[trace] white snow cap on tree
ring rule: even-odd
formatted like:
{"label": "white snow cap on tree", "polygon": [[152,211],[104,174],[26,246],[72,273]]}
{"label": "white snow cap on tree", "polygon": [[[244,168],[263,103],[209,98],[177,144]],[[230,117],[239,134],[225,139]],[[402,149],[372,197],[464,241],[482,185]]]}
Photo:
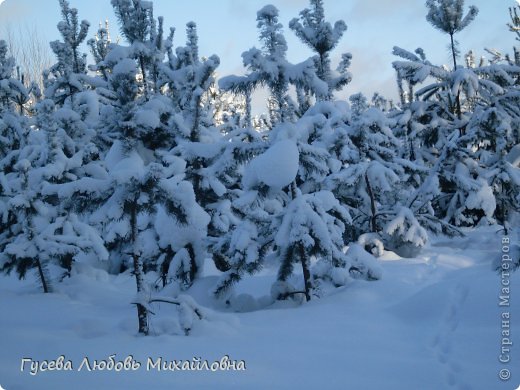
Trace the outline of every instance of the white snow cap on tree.
{"label": "white snow cap on tree", "polygon": [[270,187],[276,189],[280,189],[288,185],[293,182],[297,174],[299,166],[299,152],[296,144],[293,140],[287,139],[277,142],[265,152],[253,159],[246,168],[243,179],[243,185],[249,189],[261,183],[265,184]]}

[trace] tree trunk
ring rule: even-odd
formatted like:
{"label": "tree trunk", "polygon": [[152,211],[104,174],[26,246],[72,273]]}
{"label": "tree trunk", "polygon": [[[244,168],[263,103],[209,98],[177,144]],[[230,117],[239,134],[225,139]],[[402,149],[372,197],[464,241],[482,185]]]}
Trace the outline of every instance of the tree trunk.
{"label": "tree trunk", "polygon": [[163,289],[167,284],[169,282],[167,277],[169,272],[169,268],[172,260],[175,255],[173,251],[170,246],[168,246],[166,255],[161,265],[161,277]]}
{"label": "tree trunk", "polygon": [[38,272],[42,285],[44,293],[49,293],[50,291],[48,284],[45,278],[45,276],[42,265],[41,266],[41,262],[38,257],[36,260],[36,263],[38,271]]}
{"label": "tree trunk", "polygon": [[292,200],[296,199],[296,198],[298,195],[297,188],[296,179],[290,184],[291,198]]}
{"label": "tree trunk", "polygon": [[[143,269],[142,264],[138,255],[134,253],[133,256],[134,273],[136,280],[136,285],[138,293],[142,292],[144,290]],[[148,314],[146,308],[141,304],[137,302],[137,311],[139,328],[139,332],[147,336],[149,332],[148,325]]]}
{"label": "tree trunk", "polygon": [[195,252],[192,245],[188,244],[186,247],[190,257],[190,272],[189,270],[190,285],[192,284],[198,272],[198,266],[196,262]]}
{"label": "tree trunk", "polygon": [[397,79],[397,83],[399,96],[402,108],[403,107],[407,104],[406,103],[405,94],[403,86],[403,80],[400,74],[398,72]]}
{"label": "tree trunk", "polygon": [[371,186],[367,173],[365,173],[365,180],[367,188],[367,191],[370,198],[371,208],[370,226],[372,232],[375,233],[377,232],[376,213],[376,207],[374,195]]}
{"label": "tree trunk", "polygon": [[139,63],[142,76],[142,81],[143,83],[145,100],[148,100],[148,88],[146,74],[145,60],[143,56],[140,56],[139,59]]}
{"label": "tree trunk", "polygon": [[[453,70],[456,71],[457,67],[456,59],[455,46],[454,38],[453,34],[450,34],[451,48],[452,52],[453,64]],[[457,92],[456,101],[456,109],[457,117],[460,121],[461,117],[461,113],[460,96],[460,91]],[[461,129],[461,134],[463,134],[463,129]]]}
{"label": "tree trunk", "polygon": [[[136,286],[138,294],[144,292],[143,265],[138,251],[136,246],[137,232],[137,197],[132,201],[131,210],[131,219],[130,217],[131,233],[132,257],[134,269],[134,274],[136,281]],[[148,325],[148,315],[147,310],[141,303],[136,303],[139,328],[139,332],[147,336],[149,332]]]}
{"label": "tree trunk", "polygon": [[[38,255],[36,257],[36,265],[38,273],[42,286],[44,293],[49,293],[50,291],[50,287],[45,277],[45,273],[40,259]],[[33,220],[31,215],[26,212],[25,215],[28,221],[29,226],[29,230],[28,235],[29,241],[32,241],[34,239],[33,228]],[[31,207],[35,207],[32,204],[31,202]]]}
{"label": "tree trunk", "polygon": [[246,128],[248,128],[252,126],[252,116],[251,97],[251,92],[249,91],[245,93],[245,124]]}
{"label": "tree trunk", "polygon": [[306,301],[310,301],[311,299],[310,290],[311,292],[312,287],[310,271],[308,265],[307,258],[303,244],[299,243],[299,249],[300,261],[301,261],[304,280]]}
{"label": "tree trunk", "polygon": [[[192,167],[193,176],[191,179],[195,194],[196,201],[202,206],[204,206],[204,192],[201,187],[201,181],[200,170],[203,166],[201,162],[199,156],[193,160]],[[190,142],[200,142],[200,128],[199,130],[201,113],[200,110],[200,96],[195,98],[194,104],[195,108],[194,119],[193,125],[190,134]]]}

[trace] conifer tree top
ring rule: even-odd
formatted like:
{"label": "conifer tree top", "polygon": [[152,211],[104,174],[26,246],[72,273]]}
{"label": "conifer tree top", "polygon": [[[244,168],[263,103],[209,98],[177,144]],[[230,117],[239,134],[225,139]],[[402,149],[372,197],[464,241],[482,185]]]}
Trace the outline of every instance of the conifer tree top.
{"label": "conifer tree top", "polygon": [[463,30],[466,27],[474,20],[478,13],[478,8],[474,6],[470,6],[468,14],[464,17],[464,0],[427,0],[426,5],[428,9],[428,13],[426,17],[427,21],[433,25],[436,28],[448,34],[452,35]]}
{"label": "conifer tree top", "polygon": [[282,32],[283,27],[278,18],[279,12],[275,6],[271,5],[266,5],[257,12],[257,26],[260,31],[260,41],[263,42],[264,49],[269,56],[285,58],[287,49],[287,44]]}

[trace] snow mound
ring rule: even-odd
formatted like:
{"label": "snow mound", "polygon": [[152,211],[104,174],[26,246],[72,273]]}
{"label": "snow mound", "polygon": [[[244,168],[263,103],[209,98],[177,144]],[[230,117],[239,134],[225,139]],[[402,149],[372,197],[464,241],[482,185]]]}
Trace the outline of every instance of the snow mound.
{"label": "snow mound", "polygon": [[377,260],[374,256],[367,252],[363,247],[358,244],[352,243],[347,251],[346,256],[350,261],[352,267],[356,268],[363,274],[367,273],[369,278],[375,280],[381,279],[382,275],[382,269]]}

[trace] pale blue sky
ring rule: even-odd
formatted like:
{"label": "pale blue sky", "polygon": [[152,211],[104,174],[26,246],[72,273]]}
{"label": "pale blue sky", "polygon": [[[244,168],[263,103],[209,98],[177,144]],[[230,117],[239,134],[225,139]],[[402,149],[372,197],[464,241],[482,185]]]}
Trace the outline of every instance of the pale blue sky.
{"label": "pale blue sky", "polygon": [[[344,97],[360,91],[371,96],[376,90],[393,99],[396,95],[395,78],[391,63],[395,59],[391,52],[394,45],[410,50],[422,47],[432,63],[450,63],[450,56],[447,49],[449,38],[433,28],[425,19],[426,9],[424,0],[325,0],[326,18],[332,22],[342,18],[349,27],[334,54],[336,61],[343,52],[351,52],[353,56],[352,72],[354,80],[339,96]],[[165,26],[176,27],[175,45],[182,45],[185,40],[185,24],[192,20],[197,23],[199,32],[200,54],[206,56],[217,54],[221,59],[221,65],[218,70],[220,76],[243,73],[241,53],[253,46],[258,46],[256,23],[256,11],[268,3],[274,4],[280,11],[280,19],[284,26],[289,48],[288,59],[293,62],[305,60],[312,53],[294,36],[287,23],[309,4],[307,0],[154,0],[155,16],[165,16]],[[480,11],[477,19],[458,36],[463,54],[472,48],[479,56],[485,54],[484,47],[496,48],[504,52],[512,52],[512,46],[516,44],[514,34],[508,31],[506,24],[509,20],[508,7],[517,4],[512,0],[466,0],[466,10],[469,5],[476,5]],[[56,25],[60,18],[58,0],[5,0],[0,5],[0,38],[4,33],[6,24],[17,25],[35,25],[49,41],[59,37]],[[109,18],[113,37],[118,34],[118,28],[109,0],[70,0],[71,6],[78,8],[80,18],[91,22],[90,37],[96,32],[99,21]],[[255,100],[263,98],[260,93]]]}

